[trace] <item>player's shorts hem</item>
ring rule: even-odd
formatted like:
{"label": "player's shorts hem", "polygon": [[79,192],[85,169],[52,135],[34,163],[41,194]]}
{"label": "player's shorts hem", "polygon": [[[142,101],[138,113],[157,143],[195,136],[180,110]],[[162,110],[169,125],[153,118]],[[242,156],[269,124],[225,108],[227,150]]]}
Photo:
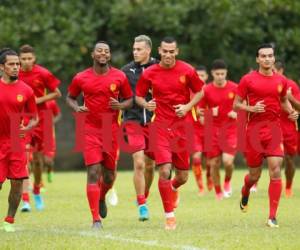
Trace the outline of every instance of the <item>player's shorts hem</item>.
{"label": "player's shorts hem", "polygon": [[157,163],[156,161],[156,166],[159,167],[164,164],[172,164],[172,162],[170,161],[166,161],[168,162],[161,162]]}
{"label": "player's shorts hem", "polygon": [[130,154],[132,154],[142,151],[144,151],[145,154],[145,148],[141,149],[138,149],[130,152]]}
{"label": "player's shorts hem", "polygon": [[284,157],[283,153],[282,155],[275,155],[271,154],[269,155],[265,155],[264,158],[271,157],[279,157],[284,158]]}
{"label": "player's shorts hem", "polygon": [[12,180],[20,180],[29,179],[29,176],[25,176],[27,177],[19,177],[17,178],[13,177],[11,178],[12,177],[7,177],[7,179]]}

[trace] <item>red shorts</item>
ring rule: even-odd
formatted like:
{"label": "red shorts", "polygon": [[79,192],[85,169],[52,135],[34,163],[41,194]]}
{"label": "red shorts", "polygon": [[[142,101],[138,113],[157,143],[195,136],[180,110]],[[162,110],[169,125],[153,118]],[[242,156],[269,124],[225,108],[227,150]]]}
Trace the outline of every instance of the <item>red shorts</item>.
{"label": "red shorts", "polygon": [[112,140],[108,144],[110,145],[104,145],[103,141],[103,137],[101,132],[99,129],[91,127],[86,127],[84,137],[84,151],[83,153],[84,157],[85,165],[88,166],[101,163],[104,167],[110,170],[115,170],[116,168],[118,157],[118,149],[117,132],[116,128],[112,129]]}
{"label": "red shorts", "polygon": [[298,132],[297,132],[295,124],[285,124],[281,123],[282,132],[283,136],[284,154],[292,156],[294,156],[297,154],[298,150]]}
{"label": "red shorts", "polygon": [[223,153],[226,153],[234,156],[236,154],[237,148],[237,131],[236,126],[229,127],[228,129],[224,130],[223,130],[216,126],[212,126],[211,131],[212,135],[211,133],[212,139],[211,137],[210,146],[209,143],[207,149],[205,149],[207,158],[213,158],[219,156]]}
{"label": "red shorts", "polygon": [[0,140],[0,183],[2,183],[7,179],[24,179],[28,178],[27,161],[25,150],[25,140],[20,139],[21,145],[21,151],[19,152],[12,152],[11,143],[10,139],[6,139],[4,140]]}
{"label": "red shorts", "polygon": [[[136,152],[144,150],[144,152],[149,158],[154,159],[154,155],[153,153],[149,151],[149,129],[148,125],[144,126],[138,124],[139,123],[134,123],[134,121],[130,121],[130,122],[124,124],[125,140],[130,146],[131,148],[130,153],[132,154]],[[136,130],[136,129],[137,124],[142,130],[139,134]]]}
{"label": "red shorts", "polygon": [[157,126],[156,129],[155,148],[154,153],[156,165],[160,165],[166,163],[171,163],[176,168],[180,170],[189,170],[189,153],[187,149],[187,141],[186,134],[182,131],[184,130],[167,128]]}
{"label": "red shorts", "polygon": [[283,141],[281,129],[279,124],[275,124],[276,126],[276,133],[266,124],[257,130],[256,129],[257,133],[254,133],[253,125],[247,127],[246,136],[246,150],[245,155],[248,166],[253,168],[261,166],[262,162],[265,157],[273,156],[284,157],[283,148]]}
{"label": "red shorts", "polygon": [[297,148],[298,152],[298,155],[300,155],[300,131],[298,131],[297,135],[298,133],[297,139],[298,137],[298,150]]}
{"label": "red shorts", "polygon": [[194,124],[194,137],[193,148],[193,152],[203,152],[203,148],[204,134],[204,129],[203,125],[201,125],[199,121],[195,121]]}

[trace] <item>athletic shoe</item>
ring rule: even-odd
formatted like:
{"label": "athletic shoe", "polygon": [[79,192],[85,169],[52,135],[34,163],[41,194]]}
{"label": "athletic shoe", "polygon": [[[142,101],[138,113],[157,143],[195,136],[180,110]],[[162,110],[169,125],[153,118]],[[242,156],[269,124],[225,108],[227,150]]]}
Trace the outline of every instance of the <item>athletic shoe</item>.
{"label": "athletic shoe", "polygon": [[224,191],[223,193],[225,198],[228,198],[232,196],[232,190],[230,182],[224,182]]}
{"label": "athletic shoe", "polygon": [[173,190],[173,207],[176,208],[178,207],[180,200],[179,194],[178,190]]}
{"label": "athletic shoe", "polygon": [[248,208],[248,201],[249,197],[242,197],[240,201],[240,208],[242,212],[246,213]]}
{"label": "athletic shoe", "polygon": [[293,195],[292,189],[290,187],[289,189],[285,189],[285,194],[286,198],[291,198]]}
{"label": "athletic shoe", "polygon": [[35,206],[38,211],[42,211],[44,208],[44,203],[41,195],[39,193],[38,195],[34,194],[33,197],[34,197],[35,205]]}
{"label": "athletic shoe", "polygon": [[176,228],[176,221],[175,217],[169,217],[171,218],[166,218],[165,226],[165,230],[175,230]]}
{"label": "athletic shoe", "polygon": [[114,188],[112,188],[110,192],[108,194],[107,199],[108,203],[112,206],[116,206],[118,203],[118,197],[116,192]]}
{"label": "athletic shoe", "polygon": [[92,225],[92,230],[99,230],[103,229],[103,226],[101,221],[94,221]]}
{"label": "athletic shoe", "polygon": [[222,192],[218,193],[216,195],[216,200],[219,201],[223,200],[224,195],[223,194]]}
{"label": "athletic shoe", "polygon": [[257,192],[257,184],[256,183],[250,188],[250,192]]}
{"label": "athletic shoe", "polygon": [[139,221],[144,221],[149,220],[149,213],[148,208],[146,204],[142,204],[144,205],[140,205],[139,208]]}
{"label": "athletic shoe", "polygon": [[107,216],[107,208],[105,200],[99,200],[99,213],[101,218],[106,218]]}
{"label": "athletic shoe", "polygon": [[3,223],[3,230],[6,232],[15,232],[15,228],[13,223],[9,223],[5,221]]}
{"label": "athletic shoe", "polygon": [[208,178],[207,179],[207,187],[208,191],[211,191],[212,190],[214,186],[213,181],[211,177],[210,177]]}
{"label": "athletic shoe", "polygon": [[279,228],[279,226],[277,222],[276,218],[272,218],[274,219],[268,219],[267,223],[266,224],[268,227],[273,228]]}
{"label": "athletic shoe", "polygon": [[52,183],[53,181],[53,174],[54,176],[53,171],[49,171],[51,172],[48,172],[47,177],[48,183]]}
{"label": "athletic shoe", "polygon": [[23,204],[21,208],[21,212],[30,212],[31,211],[31,207],[29,203],[30,202],[23,202]]}

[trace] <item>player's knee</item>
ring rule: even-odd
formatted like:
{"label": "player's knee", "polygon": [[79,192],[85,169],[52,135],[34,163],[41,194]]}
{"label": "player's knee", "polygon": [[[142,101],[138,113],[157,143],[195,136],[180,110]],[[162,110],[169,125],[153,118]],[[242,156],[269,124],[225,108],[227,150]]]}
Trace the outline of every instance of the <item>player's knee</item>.
{"label": "player's knee", "polygon": [[201,157],[197,156],[194,156],[192,159],[192,164],[195,165],[200,165],[201,163]]}
{"label": "player's knee", "polygon": [[114,181],[116,177],[116,173],[113,171],[105,171],[104,169],[103,178],[104,182],[107,184],[112,184]]}
{"label": "player's knee", "polygon": [[136,171],[144,171],[145,167],[145,164],[143,160],[141,159],[136,159],[134,163],[135,172]]}
{"label": "player's knee", "polygon": [[168,180],[169,178],[170,180],[171,174],[170,170],[166,169],[160,169],[159,174],[160,178],[163,179]]}
{"label": "player's knee", "polygon": [[177,181],[181,183],[181,184],[185,184],[186,183],[188,179],[188,175],[187,174],[185,175],[181,175],[177,177]]}

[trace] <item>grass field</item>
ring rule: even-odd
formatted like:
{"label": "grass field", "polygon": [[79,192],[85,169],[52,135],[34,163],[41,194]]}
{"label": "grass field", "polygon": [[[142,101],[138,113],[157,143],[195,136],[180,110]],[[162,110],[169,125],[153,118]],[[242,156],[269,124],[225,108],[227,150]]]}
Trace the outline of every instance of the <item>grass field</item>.
{"label": "grass field", "polygon": [[[220,202],[216,201],[212,192],[202,197],[198,197],[194,179],[191,174],[189,181],[181,190],[181,202],[176,211],[177,223],[177,231],[167,232],[163,229],[164,221],[163,211],[157,187],[157,175],[148,201],[151,219],[146,222],[138,222],[137,217],[137,212],[131,172],[119,172],[116,185],[120,203],[115,207],[109,207],[108,216],[104,221],[104,230],[95,232],[90,229],[91,219],[85,194],[85,184],[86,176],[85,172],[77,173],[56,173],[53,183],[46,186],[47,190],[44,195],[46,208],[42,213],[34,210],[30,213],[24,214],[18,213],[16,219],[16,233],[10,234],[0,231],[0,249],[123,249],[222,249],[300,249],[300,195],[299,184],[300,178],[296,174],[294,193],[294,197],[290,199],[282,197],[278,218],[280,229],[270,229],[265,226],[268,212],[268,201],[267,197],[268,175],[264,172],[258,187],[258,192],[251,196],[248,214],[242,214],[239,209],[239,193],[245,170],[237,170],[234,174],[233,182],[234,194],[232,198]],[[7,208],[7,194],[10,183],[6,182],[3,189],[0,193],[0,205],[1,217],[5,216]]]}

